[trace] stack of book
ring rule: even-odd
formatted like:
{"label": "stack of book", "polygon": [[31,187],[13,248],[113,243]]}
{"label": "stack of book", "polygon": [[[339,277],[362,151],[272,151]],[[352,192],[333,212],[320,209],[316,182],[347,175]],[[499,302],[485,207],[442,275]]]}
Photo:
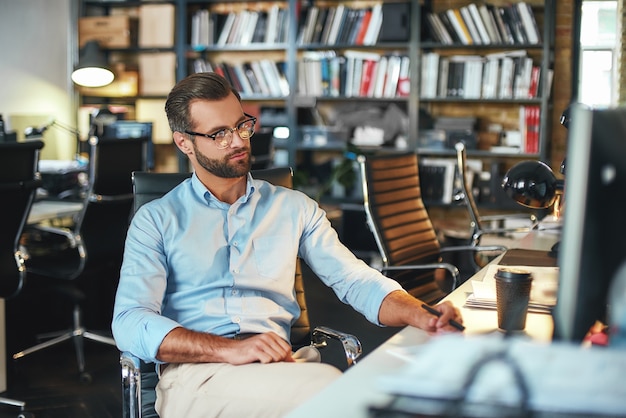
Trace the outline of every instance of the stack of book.
{"label": "stack of book", "polygon": [[409,95],[409,59],[407,55],[391,54],[381,54],[367,51],[345,50],[343,55],[337,55],[335,51],[315,51],[305,52],[298,64],[298,94],[302,96],[356,97],[384,98],[405,97]]}
{"label": "stack of book", "polygon": [[381,2],[371,7],[351,7],[341,3],[336,6],[324,7],[312,6],[308,8],[303,23],[299,29],[298,44],[315,44],[334,45],[338,44],[365,45],[372,45],[377,42],[383,19],[383,7]]}
{"label": "stack of book", "polygon": [[475,55],[463,55],[443,56],[435,52],[428,52],[423,55],[421,73],[421,85],[420,94],[421,98],[452,98],[475,99],[528,99],[537,98],[539,94],[541,83],[547,83],[549,93],[552,74],[551,69],[542,79],[541,68],[533,62],[524,49],[488,54],[483,56]]}
{"label": "stack of book", "polygon": [[531,6],[525,2],[517,2],[512,4],[503,6],[497,6],[489,4],[471,4],[458,8],[449,9],[439,13],[431,12],[426,12],[426,23],[429,30],[429,34],[433,41],[445,44],[462,44],[466,45],[485,44],[523,44],[538,45],[543,41]]}
{"label": "stack of book", "polygon": [[217,63],[200,59],[194,60],[194,72],[214,72],[223,76],[245,97],[285,97],[289,95],[290,89],[286,78],[284,69],[285,63],[281,61],[273,61],[269,59],[264,59],[247,62],[235,62],[231,63],[221,62]]}
{"label": "stack of book", "polygon": [[211,12],[207,10],[198,10],[191,18],[191,46],[198,51],[211,46],[244,45],[261,43],[270,44],[287,42],[289,17],[287,9],[279,7],[276,3],[267,10],[243,10],[224,13]]}

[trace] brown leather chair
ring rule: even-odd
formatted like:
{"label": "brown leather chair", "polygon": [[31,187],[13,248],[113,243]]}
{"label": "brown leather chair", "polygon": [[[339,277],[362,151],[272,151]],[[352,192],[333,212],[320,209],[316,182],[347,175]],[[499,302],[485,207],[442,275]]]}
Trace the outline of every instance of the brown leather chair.
{"label": "brown leather chair", "polygon": [[[123,418],[147,418],[158,417],[154,409],[156,397],[155,389],[158,379],[154,364],[144,362],[129,353],[122,353],[120,358],[123,402]],[[300,260],[297,260],[294,284],[297,300],[300,306],[301,316],[291,327],[291,344],[295,348],[311,345],[321,349],[326,346],[329,339],[337,340],[342,344],[348,365],[354,364],[362,352],[360,340],[353,335],[341,332],[325,327],[317,327],[312,330],[309,318],[301,269]],[[191,173],[157,173],[135,172],[133,175],[135,211],[144,204],[163,195],[191,175]],[[288,167],[273,168],[253,170],[252,174],[255,179],[263,179],[273,184],[292,188],[292,170]]]}
{"label": "brown leather chair", "polygon": [[367,222],[374,236],[382,261],[382,272],[398,281],[409,293],[428,303],[436,303],[456,287],[460,279],[459,268],[449,263],[442,262],[442,254],[446,252],[475,251],[504,251],[502,246],[489,246],[467,245],[442,248],[421,196],[418,162],[418,157],[414,152],[358,156]]}

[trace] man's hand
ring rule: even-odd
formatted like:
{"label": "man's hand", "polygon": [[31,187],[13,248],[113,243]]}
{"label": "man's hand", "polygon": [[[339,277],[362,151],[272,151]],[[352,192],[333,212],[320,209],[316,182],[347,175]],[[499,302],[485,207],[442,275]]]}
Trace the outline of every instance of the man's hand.
{"label": "man's hand", "polygon": [[244,364],[256,362],[264,363],[281,362],[279,361],[293,362],[291,346],[284,340],[275,333],[271,332],[270,333],[258,334],[242,340],[231,340],[232,347],[227,350],[233,352],[228,354],[229,363],[234,364]]}
{"label": "man's hand", "polygon": [[277,334],[272,332],[254,335],[244,339],[231,339],[210,334],[193,331],[181,327],[173,329],[163,340],[156,355],[158,359],[168,363],[216,363],[245,364],[257,362],[264,363],[278,362],[282,361],[293,362],[291,345]]}
{"label": "man's hand", "polygon": [[461,325],[463,322],[460,312],[456,307],[449,302],[444,302],[433,307],[442,314],[438,317],[427,311],[422,307],[423,302],[404,291],[399,290],[391,293],[385,297],[379,311],[379,321],[383,324],[389,326],[404,326],[409,325],[420,328],[431,333],[458,332],[460,331],[449,323],[452,319]]}

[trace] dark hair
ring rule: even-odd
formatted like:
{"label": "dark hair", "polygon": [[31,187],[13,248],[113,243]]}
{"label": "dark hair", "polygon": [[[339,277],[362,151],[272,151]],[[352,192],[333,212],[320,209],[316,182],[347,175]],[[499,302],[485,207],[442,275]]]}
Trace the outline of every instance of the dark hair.
{"label": "dark hair", "polygon": [[232,92],[241,101],[239,93],[230,84],[225,78],[213,72],[203,72],[190,75],[176,84],[170,92],[166,101],[165,110],[172,133],[174,131],[183,132],[192,128],[189,113],[189,106],[192,101],[197,100],[217,100],[225,98]]}

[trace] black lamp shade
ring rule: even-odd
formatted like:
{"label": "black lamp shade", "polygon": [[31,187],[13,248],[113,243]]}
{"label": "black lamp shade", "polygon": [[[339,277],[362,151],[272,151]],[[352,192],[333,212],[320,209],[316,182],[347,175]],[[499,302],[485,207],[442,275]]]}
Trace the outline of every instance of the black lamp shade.
{"label": "black lamp shade", "polygon": [[87,87],[101,87],[110,84],[114,78],[113,72],[108,68],[106,60],[97,41],[88,41],[81,50],[78,64],[72,74],[72,79],[76,84]]}
{"label": "black lamp shade", "polygon": [[522,161],[513,166],[505,175],[502,182],[502,187],[508,196],[520,204],[532,208],[546,208],[551,206],[554,202],[557,194],[557,190],[562,189],[562,183],[557,180],[553,172],[549,166],[542,162],[536,161]]}

